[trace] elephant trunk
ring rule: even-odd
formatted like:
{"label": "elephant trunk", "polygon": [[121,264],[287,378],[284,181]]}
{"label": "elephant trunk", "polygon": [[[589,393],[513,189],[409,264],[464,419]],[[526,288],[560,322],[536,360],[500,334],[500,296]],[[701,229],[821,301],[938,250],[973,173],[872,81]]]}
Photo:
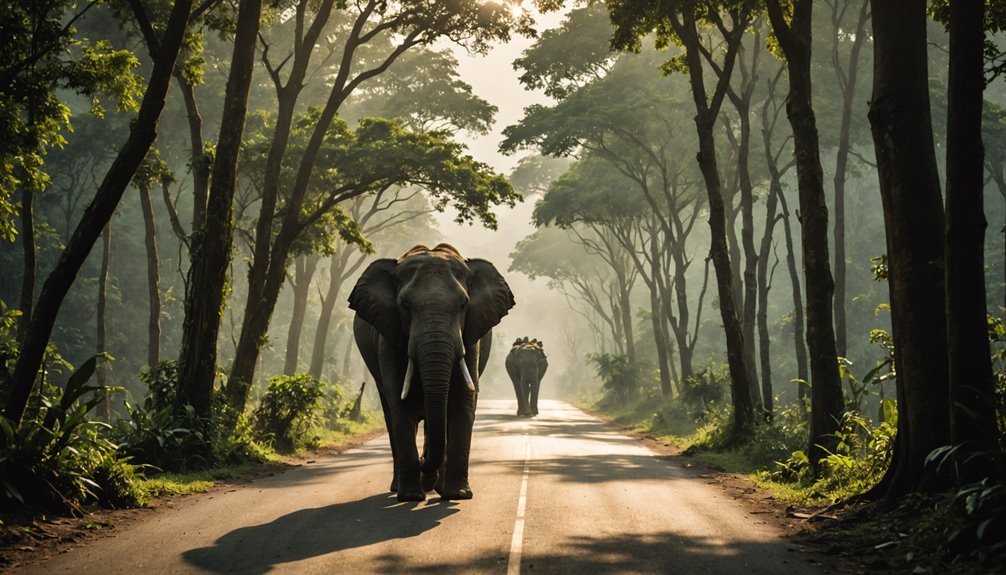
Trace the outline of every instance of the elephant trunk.
{"label": "elephant trunk", "polygon": [[418,351],[417,366],[423,383],[424,405],[426,424],[426,457],[422,464],[422,472],[427,473],[434,473],[440,468],[444,460],[447,437],[447,418],[448,398],[453,369],[459,354],[450,342],[432,341],[425,343]]}

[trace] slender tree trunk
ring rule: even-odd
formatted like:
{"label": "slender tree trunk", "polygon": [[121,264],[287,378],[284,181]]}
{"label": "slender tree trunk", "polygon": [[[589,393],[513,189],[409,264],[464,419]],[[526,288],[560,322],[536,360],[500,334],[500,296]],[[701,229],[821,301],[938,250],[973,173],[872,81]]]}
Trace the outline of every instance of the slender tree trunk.
{"label": "slender tree trunk", "polygon": [[[96,310],[96,354],[108,353],[107,334],[107,311],[109,271],[111,259],[111,221],[105,227],[102,233],[102,259],[98,279],[98,292]],[[99,387],[108,388],[108,361],[99,361],[96,368],[96,380]],[[110,420],[110,404],[108,394],[106,390],[103,408],[106,421]]]}
{"label": "slender tree trunk", "polygon": [[315,336],[309,373],[314,379],[320,379],[326,358],[327,342],[331,329],[331,321],[336,302],[342,285],[348,256],[348,246],[342,245],[338,251],[332,255],[330,263],[330,279],[327,291],[323,299],[316,330]]}
{"label": "slender tree trunk", "polygon": [[[800,399],[807,397],[808,391],[809,374],[805,332],[804,309],[799,268],[796,262],[794,241],[792,235],[792,227],[790,221],[790,214],[785,196],[779,188],[778,196],[782,210],[782,221],[784,230],[787,254],[786,258],[792,289],[792,296],[794,308],[794,348],[797,367],[798,395]],[[773,185],[780,186],[778,179],[773,178]]]}
{"label": "slender tree trunk", "polygon": [[243,134],[249,92],[255,58],[262,0],[241,0],[240,4],[231,65],[225,95],[221,125],[212,172],[212,177],[203,229],[194,235],[185,302],[185,316],[179,360],[179,389],[176,406],[190,404],[201,417],[211,415],[213,387],[215,377],[217,344],[227,271],[231,256],[233,228],[232,204],[235,186],[237,161]]}
{"label": "slender tree trunk", "polygon": [[[707,99],[703,78],[703,70],[699,52],[699,41],[694,14],[686,10],[682,15],[683,22],[673,21],[674,26],[685,47],[691,87],[696,109],[695,121],[699,145],[697,159],[705,184],[709,205],[709,222],[711,233],[711,254],[716,274],[719,307],[726,337],[728,366],[731,378],[731,392],[734,411],[732,432],[734,441],[741,441],[750,436],[754,422],[754,407],[751,401],[750,385],[747,367],[744,360],[744,334],[734,295],[734,278],[727,238],[726,211],[716,154],[714,130],[724,92],[718,85],[712,104]],[[727,38],[727,50],[723,67],[725,76],[729,78],[740,43],[740,34],[735,32],[734,38]],[[746,16],[743,23],[734,22],[735,26],[746,27]]]}
{"label": "slender tree trunk", "polygon": [[815,473],[820,470],[819,463],[829,452],[833,452],[838,440],[835,434],[844,409],[833,323],[833,300],[834,284],[830,268],[828,238],[828,211],[825,199],[817,126],[812,104],[811,81],[811,42],[812,0],[794,0],[791,20],[787,25],[778,0],[768,0],[767,7],[774,31],[786,56],[789,79],[789,92],[786,104],[787,114],[793,132],[800,205],[802,251],[806,282],[807,334],[812,385],[810,432],[808,456]]}
{"label": "slender tree trunk", "polygon": [[666,398],[671,398],[673,393],[670,376],[668,348],[670,344],[665,337],[663,309],[657,279],[661,273],[660,258],[657,236],[656,225],[649,242],[651,268],[650,272],[651,280],[648,286],[650,294],[651,314],[651,321],[658,360],[658,368],[662,395]]}
{"label": "slender tree trunk", "polygon": [[149,309],[148,320],[148,344],[147,365],[154,368],[160,361],[159,351],[160,347],[161,331],[160,322],[161,306],[159,284],[159,261],[156,237],[156,227],[150,192],[149,184],[145,182],[137,186],[140,193],[141,210],[143,215],[145,231],[145,244],[147,256],[147,277]]}
{"label": "slender tree trunk", "polygon": [[292,375],[297,372],[299,361],[300,340],[303,329],[311,283],[316,270],[320,257],[314,254],[300,256],[296,259],[295,266],[294,300],[291,321],[288,331],[284,368],[284,375]]}
{"label": "slender tree trunk", "polygon": [[951,435],[954,444],[962,444],[964,448],[957,461],[958,479],[964,482],[977,481],[995,470],[984,456],[996,447],[997,427],[995,408],[995,387],[990,358],[991,354],[987,331],[987,311],[984,260],[986,222],[983,201],[984,153],[981,136],[984,81],[984,2],[951,2],[946,175],[946,292],[947,328],[950,392],[949,396]]}
{"label": "slender tree trunk", "polygon": [[835,286],[834,301],[834,318],[837,355],[847,357],[846,276],[845,192],[845,185],[848,172],[848,161],[851,147],[850,138],[852,110],[857,88],[859,56],[866,37],[865,29],[868,18],[869,0],[859,0],[862,2],[850,53],[847,71],[842,73],[838,52],[840,29],[840,23],[837,18],[833,17],[834,30],[833,61],[843,97],[834,181],[834,275]]}
{"label": "slender tree trunk", "polygon": [[886,495],[893,497],[915,490],[941,487],[942,483],[924,463],[931,450],[950,442],[948,399],[949,395],[944,277],[944,215],[931,125],[926,27],[926,5],[912,0],[871,0],[874,46],[874,82],[869,114],[876,153],[888,251],[888,271],[897,380],[898,432],[894,460],[885,477]]}
{"label": "slender tree trunk", "polygon": [[22,203],[20,211],[21,223],[20,233],[23,255],[23,272],[21,286],[19,309],[22,315],[18,322],[17,337],[19,341],[23,341],[28,331],[33,306],[37,269],[37,252],[34,221],[34,191],[30,185],[22,187]]}
{"label": "slender tree trunk", "polygon": [[171,75],[188,21],[192,0],[175,0],[160,44],[137,118],[132,122],[128,139],[120,150],[61,255],[55,267],[44,283],[12,375],[10,391],[3,414],[15,425],[19,425],[41,364],[60,307],[84,262],[112,215],[138,167],[143,160],[156,136],[156,128],[170,82]]}
{"label": "slender tree trunk", "polygon": [[768,318],[768,297],[771,287],[771,281],[769,271],[769,259],[772,248],[775,225],[777,216],[779,186],[777,181],[771,180],[766,206],[765,226],[759,249],[757,276],[758,298],[758,310],[757,315],[763,408],[767,416],[771,417],[774,407],[769,329]]}
{"label": "slender tree trunk", "polygon": [[206,211],[210,173],[212,158],[207,155],[204,149],[204,143],[202,133],[202,119],[195,94],[195,88],[179,67],[175,72],[176,83],[183,97],[189,127],[190,147],[190,168],[193,178],[193,200],[192,231],[201,230],[204,224]]}
{"label": "slender tree trunk", "polygon": [[749,383],[751,387],[752,403],[765,409],[757,374],[758,367],[756,359],[757,283],[758,254],[755,248],[754,239],[753,207],[754,203],[753,186],[750,176],[749,165],[750,137],[751,130],[750,125],[749,103],[746,99],[737,106],[741,128],[738,152],[738,167],[741,198],[741,239],[744,256],[743,281],[743,314],[742,318],[745,347],[744,351]]}

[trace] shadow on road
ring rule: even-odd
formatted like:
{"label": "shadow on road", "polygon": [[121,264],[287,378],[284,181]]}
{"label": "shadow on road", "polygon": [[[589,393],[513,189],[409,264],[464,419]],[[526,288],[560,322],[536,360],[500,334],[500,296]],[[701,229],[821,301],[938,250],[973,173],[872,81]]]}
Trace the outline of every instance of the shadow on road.
{"label": "shadow on road", "polygon": [[[536,549],[532,539],[521,562],[522,571],[530,573],[559,574],[573,573],[581,575],[632,573],[636,574],[707,573],[719,575],[752,575],[785,573],[789,575],[817,575],[826,572],[819,558],[806,553],[798,544],[788,545],[775,541],[725,541],[714,535],[698,537],[665,531],[646,534],[618,534],[570,537],[543,553]],[[408,572],[437,574],[467,572],[504,572],[507,566],[490,554],[461,562],[439,562],[410,567]],[[394,573],[393,569],[378,564],[373,570],[377,573]]]}
{"label": "shadow on road", "polygon": [[269,523],[236,529],[222,536],[210,547],[192,549],[183,553],[183,559],[188,563],[210,572],[260,574],[269,572],[273,566],[392,540],[413,537],[436,527],[447,517],[459,511],[456,504],[435,499],[424,503],[398,503],[392,494],[381,494],[358,501],[296,511],[280,517]]}

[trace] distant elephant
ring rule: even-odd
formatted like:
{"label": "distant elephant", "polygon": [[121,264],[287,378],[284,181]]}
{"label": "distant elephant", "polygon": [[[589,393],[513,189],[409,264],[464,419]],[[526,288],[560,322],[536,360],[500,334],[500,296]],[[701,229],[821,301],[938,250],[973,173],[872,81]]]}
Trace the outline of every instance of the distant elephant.
{"label": "distant elephant", "polygon": [[542,343],[535,339],[530,341],[527,337],[516,341],[508,354],[505,363],[506,369],[513,383],[518,403],[517,416],[534,416],[538,414],[538,399],[541,381],[547,369],[548,364]]}
{"label": "distant elephant", "polygon": [[[516,303],[504,278],[490,262],[480,259],[463,259],[455,248],[442,243],[431,249],[419,244],[397,259],[380,259],[368,265],[349,296],[349,307],[355,311],[354,332],[356,343],[379,390],[394,460],[394,473],[391,489],[400,501],[423,501],[426,492],[434,489],[445,499],[470,499],[473,494],[468,481],[469,453],[480,377],[488,361],[492,337],[491,331]],[[422,460],[419,456],[416,443],[418,421],[425,419],[426,441]]]}

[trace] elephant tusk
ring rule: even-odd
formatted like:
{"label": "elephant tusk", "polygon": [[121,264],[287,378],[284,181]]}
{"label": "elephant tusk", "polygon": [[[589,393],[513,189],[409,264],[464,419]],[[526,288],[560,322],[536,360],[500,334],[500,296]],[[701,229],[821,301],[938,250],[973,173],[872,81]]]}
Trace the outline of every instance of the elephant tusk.
{"label": "elephant tusk", "polygon": [[401,400],[405,400],[410,390],[411,385],[414,373],[414,364],[411,357],[408,362],[407,369],[404,380],[403,389],[401,396]]}
{"label": "elephant tusk", "polygon": [[476,392],[477,390],[472,378],[471,374],[463,357],[459,361],[460,366],[463,377],[467,386],[471,392]]}

